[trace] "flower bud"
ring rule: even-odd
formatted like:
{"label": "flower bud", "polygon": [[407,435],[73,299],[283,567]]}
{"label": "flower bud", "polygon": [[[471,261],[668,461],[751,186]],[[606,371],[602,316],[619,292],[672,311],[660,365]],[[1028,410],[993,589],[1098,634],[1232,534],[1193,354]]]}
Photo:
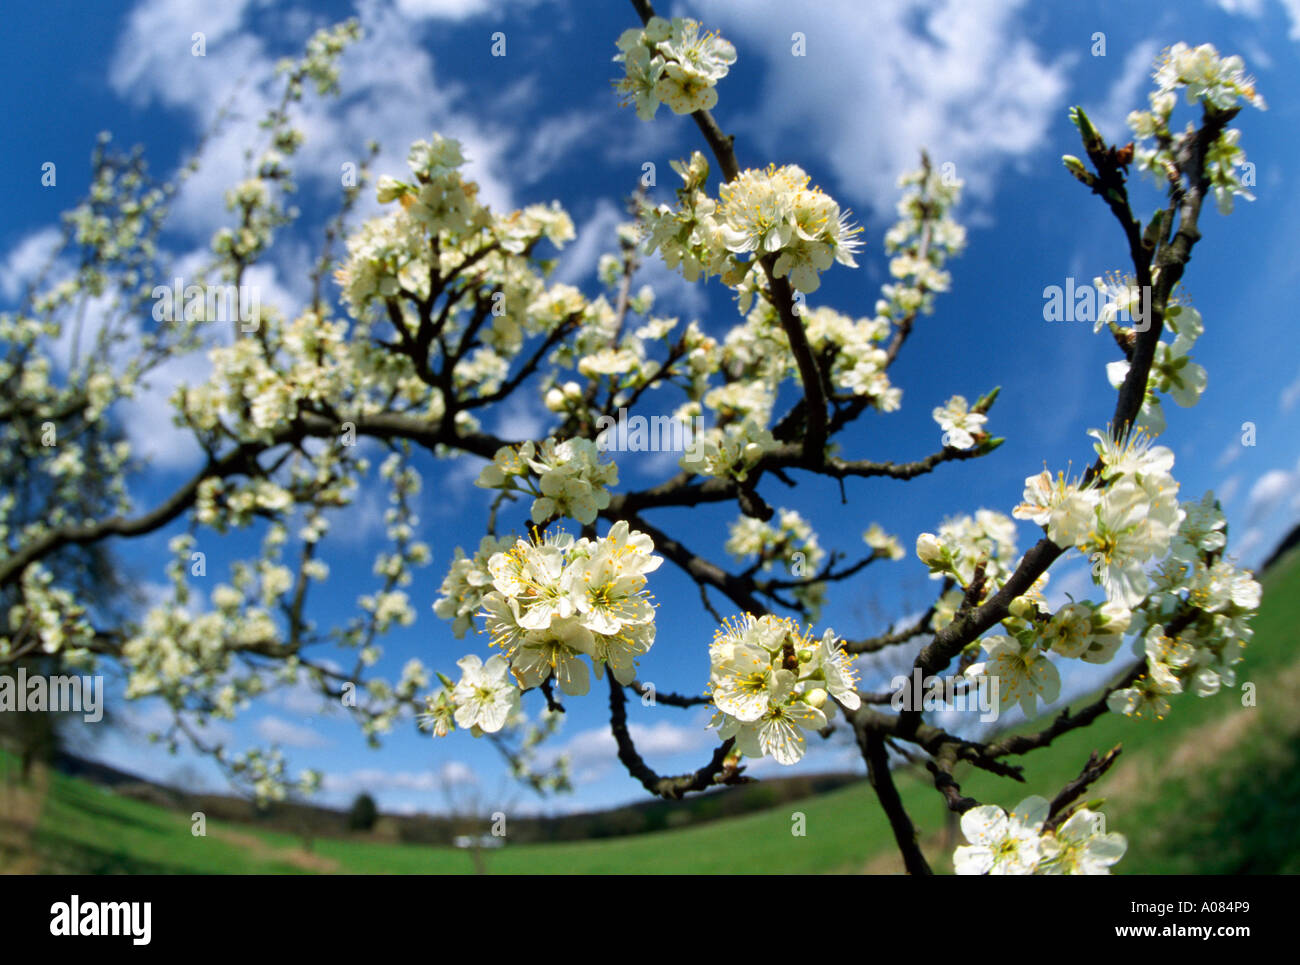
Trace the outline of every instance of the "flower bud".
{"label": "flower bud", "polygon": [[803,698],[804,702],[813,707],[820,709],[826,702],[828,695],[827,690],[820,688],[816,688],[807,692]]}
{"label": "flower bud", "polygon": [[918,536],[916,543],[916,552],[921,561],[929,566],[934,567],[942,564],[946,555],[942,543],[933,533],[923,533]]}
{"label": "flower bud", "polygon": [[1033,620],[1037,612],[1037,607],[1035,603],[1027,597],[1022,596],[1015,599],[1008,606],[1009,612],[1014,616],[1025,621],[1029,621]]}

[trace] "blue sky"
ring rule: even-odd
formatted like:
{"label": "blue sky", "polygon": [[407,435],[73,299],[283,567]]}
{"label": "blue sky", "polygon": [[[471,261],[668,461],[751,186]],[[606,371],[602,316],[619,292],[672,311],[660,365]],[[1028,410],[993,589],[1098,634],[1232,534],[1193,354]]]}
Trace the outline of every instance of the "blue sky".
{"label": "blue sky", "polygon": [[[835,594],[821,622],[848,636],[870,635],[929,604],[935,586],[909,551],[919,531],[935,529],[945,515],[987,507],[1009,512],[1030,473],[1089,462],[1088,428],[1103,426],[1115,400],[1104,375],[1114,344],[1082,323],[1043,321],[1043,289],[1124,267],[1122,239],[1109,213],[1060,167],[1060,154],[1079,152],[1066,108],[1080,102],[1109,137],[1121,136],[1126,112],[1144,105],[1152,59],[1179,39],[1243,55],[1270,107],[1238,118],[1258,195],[1227,218],[1210,209],[1184,284],[1207,324],[1194,356],[1209,369],[1210,387],[1195,411],[1165,406],[1185,499],[1215,488],[1227,508],[1235,554],[1256,565],[1300,515],[1300,359],[1295,331],[1300,262],[1293,254],[1300,119],[1300,3],[1262,0],[1158,4],[891,3],[827,2],[810,7],[771,0],[704,0],[659,11],[696,16],[736,43],[739,61],[719,87],[718,122],[735,136],[742,166],[798,162],[866,227],[859,271],[833,267],[811,303],[869,315],[888,269],[880,238],[893,219],[896,176],[926,149],[968,184],[958,216],[970,229],[968,252],[952,263],[953,289],[918,327],[890,377],[904,392],[902,412],[867,417],[845,437],[849,452],[866,459],[917,459],[940,445],[930,410],[956,392],[972,398],[1001,384],[989,428],[1008,442],[988,459],[949,466],[911,483],[867,479],[848,486],[848,506],[831,483],[763,489],[771,503],[799,509],[817,526],[823,547],[861,552],[860,532],[877,520],[909,549],[906,560],[874,566]],[[0,175],[10,187],[0,228],[0,306],[11,306],[50,248],[54,219],[84,191],[95,134],[110,129],[118,145],[143,144],[155,173],[168,176],[192,151],[221,106],[233,98],[242,108],[208,145],[202,171],[183,190],[165,243],[181,267],[195,265],[213,230],[227,222],[220,193],[244,173],[243,152],[277,58],[293,53],[316,27],[357,14],[368,37],[343,59],[342,98],[306,103],[300,173],[302,220],[250,280],[289,314],[304,301],[320,226],[333,213],[341,164],[359,160],[372,137],[383,146],[378,173],[402,174],[407,145],[435,130],[461,139],[485,198],[499,208],[558,198],[579,227],[556,272],[595,295],[594,270],[646,161],[658,166],[657,198],[669,200],[675,178],[666,163],[702,146],[693,123],[664,111],[644,125],[612,93],[614,39],[636,20],[630,4],[500,0],[380,0],[316,4],[147,0],[135,4],[56,2],[9,11],[1,48],[0,110],[8,121]],[[371,751],[351,723],[303,691],[276,695],[219,730],[235,746],[278,741],[294,765],[327,771],[325,801],[344,802],[365,788],[391,809],[440,810],[446,785],[523,811],[598,806],[636,798],[640,790],[615,761],[601,692],[572,701],[557,745],[574,755],[578,793],[543,803],[506,783],[493,749],[463,734],[435,743],[408,723]],[[488,497],[470,485],[478,466],[428,463],[421,515],[435,559],[410,588],[418,623],[387,638],[380,669],[394,676],[411,655],[449,673],[465,651],[487,652],[484,641],[457,641],[429,609],[455,545],[477,545]],[[711,625],[691,585],[667,565],[655,576],[659,637],[640,674],[661,688],[698,692],[705,682]],[[133,405],[113,412],[153,469],[133,489],[144,504],[193,470],[198,450],[171,426],[162,402],[176,379],[198,380],[206,365],[201,355],[171,364]],[[316,619],[347,615],[356,596],[375,588],[364,553],[380,546],[385,491],[371,487],[329,539],[329,600]],[[204,760],[167,755],[138,736],[161,715],[148,701],[120,711],[121,726],[97,736],[95,754],[156,778],[219,783]],[[715,744],[702,712],[632,705],[642,752],[661,773],[700,765]],[[738,318],[725,289],[689,287],[652,262],[642,272],[659,294],[656,314],[678,314],[720,334]],[[731,512],[672,510],[653,521],[719,562]],[[118,549],[146,592],[163,585],[168,533]],[[505,437],[537,436],[549,422],[532,396],[487,423]],[[663,457],[625,453],[620,463],[625,485],[663,478]],[[860,767],[852,748],[837,739],[811,753],[805,769]],[[1053,570],[1052,597],[1089,592],[1087,576],[1076,562]],[[249,542],[210,541],[209,581]],[[1147,218],[1159,199],[1146,182],[1133,190],[1137,212]],[[57,163],[57,186],[40,186],[41,164]],[[495,31],[506,34],[506,57],[489,56]],[[192,33],[205,33],[206,57],[191,57]],[[793,32],[806,35],[806,57],[791,56]],[[1255,446],[1241,444],[1245,422],[1255,424]],[[1035,540],[1034,526],[1021,525],[1022,549]],[[1093,56],[1096,32],[1105,33],[1105,56]]]}

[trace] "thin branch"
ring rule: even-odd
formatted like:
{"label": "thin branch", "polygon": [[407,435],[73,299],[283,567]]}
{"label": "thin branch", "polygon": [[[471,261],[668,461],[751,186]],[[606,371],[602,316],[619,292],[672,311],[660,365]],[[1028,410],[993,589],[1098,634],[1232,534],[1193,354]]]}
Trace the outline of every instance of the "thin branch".
{"label": "thin branch", "polygon": [[628,729],[624,688],[610,673],[609,677],[610,695],[610,726],[618,748],[618,757],[631,775],[654,795],[675,801],[690,793],[704,790],[716,783],[744,783],[750,779],[741,776],[738,771],[729,771],[725,763],[735,741],[731,738],[719,744],[708,764],[692,773],[668,777],[661,776],[648,766],[638,752]]}
{"label": "thin branch", "polygon": [[881,734],[869,728],[858,729],[858,738],[868,769],[870,782],[887,817],[904,861],[904,865],[908,873],[914,875],[928,875],[933,874],[917,842],[917,833],[906,811],[892,778],[885,741]]}
{"label": "thin branch", "polygon": [[1069,818],[1072,811],[1068,806],[1111,768],[1122,751],[1122,745],[1117,745],[1100,758],[1095,751],[1091,752],[1089,759],[1078,777],[1069,782],[1051,802],[1048,818],[1044,825],[1044,830],[1053,830]]}

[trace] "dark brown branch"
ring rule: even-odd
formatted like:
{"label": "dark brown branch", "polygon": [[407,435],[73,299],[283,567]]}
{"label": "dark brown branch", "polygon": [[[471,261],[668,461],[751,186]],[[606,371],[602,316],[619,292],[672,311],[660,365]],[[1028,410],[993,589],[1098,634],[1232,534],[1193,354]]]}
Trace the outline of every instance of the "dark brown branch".
{"label": "dark brown branch", "polygon": [[1107,701],[1110,695],[1116,691],[1128,687],[1145,673],[1146,665],[1144,659],[1128,670],[1120,680],[1109,688],[1099,697],[1076,714],[1071,715],[1067,706],[1047,728],[1029,735],[1013,734],[987,746],[986,751],[990,757],[1000,757],[1010,755],[1022,755],[1032,750],[1048,746],[1058,737],[1068,732],[1088,725],[1108,710]]}
{"label": "dark brown branch", "polygon": [[949,809],[954,813],[961,814],[974,807],[978,806],[978,801],[962,794],[960,786],[951,773],[950,769],[939,762],[933,760],[926,763],[927,770],[931,773],[935,788],[942,794]]}
{"label": "dark brown branch", "polygon": [[1056,796],[1051,802],[1048,818],[1044,825],[1044,830],[1053,830],[1069,818],[1072,811],[1068,806],[1086,791],[1090,785],[1094,783],[1110,769],[1122,751],[1122,745],[1117,745],[1100,758],[1095,751],[1091,752],[1089,759],[1078,777],[1069,782]]}
{"label": "dark brown branch", "polygon": [[698,582],[714,586],[728,597],[743,611],[759,616],[766,615],[769,611],[752,593],[752,583],[724,570],[713,563],[694,553],[662,531],[636,516],[632,516],[628,520],[630,526],[647,534],[653,540],[655,547]]}
{"label": "dark brown branch", "polygon": [[857,732],[864,759],[867,763],[870,782],[887,817],[904,861],[904,865],[908,873],[914,875],[928,875],[932,874],[917,841],[917,833],[905,809],[892,778],[885,741],[881,734],[869,728],[859,728]]}
{"label": "dark brown branch", "polygon": [[728,774],[725,762],[735,742],[730,738],[719,745],[708,764],[692,773],[668,777],[661,776],[648,766],[637,751],[628,729],[624,688],[610,673],[609,677],[610,693],[610,726],[618,748],[618,757],[631,775],[654,795],[675,801],[689,793],[702,791],[717,783],[741,783],[749,781],[737,772]]}
{"label": "dark brown branch", "polygon": [[650,692],[654,703],[672,707],[685,708],[710,704],[712,699],[707,696],[692,696],[682,695],[670,692],[661,692],[637,679],[625,686],[644,698]]}

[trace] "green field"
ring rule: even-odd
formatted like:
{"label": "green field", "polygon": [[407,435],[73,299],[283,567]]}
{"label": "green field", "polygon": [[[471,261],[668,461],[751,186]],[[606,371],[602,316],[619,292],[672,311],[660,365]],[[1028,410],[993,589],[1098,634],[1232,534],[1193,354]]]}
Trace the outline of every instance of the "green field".
{"label": "green field", "polygon": [[[1109,826],[1128,835],[1130,851],[1116,870],[1121,873],[1300,873],[1300,766],[1300,657],[1292,649],[1300,618],[1300,553],[1294,553],[1264,576],[1265,597],[1239,681],[1257,684],[1257,707],[1245,708],[1232,690],[1207,699],[1184,696],[1165,722],[1136,721],[1109,715],[1025,758],[1026,786],[980,772],[958,773],[965,792],[985,802],[1010,806],[1029,793],[1052,794],[1078,773],[1090,752],[1124,744],[1122,759],[1090,794],[1106,797]],[[298,838],[245,825],[209,821],[205,838],[192,836],[188,816],[117,795],[81,780],[48,772],[30,790],[0,780],[0,813],[7,818],[0,856],[9,871],[98,873],[472,873],[475,865],[466,851],[355,839],[316,839],[308,852]],[[493,873],[901,872],[888,828],[868,786],[861,784],[770,810],[683,829],[583,843],[510,846],[484,854],[486,869]],[[904,799],[922,831],[925,852],[937,869],[947,871],[955,833],[950,816],[922,772],[903,770],[896,776]],[[805,814],[806,836],[791,835],[791,813]],[[0,758],[0,770],[13,762]]]}

